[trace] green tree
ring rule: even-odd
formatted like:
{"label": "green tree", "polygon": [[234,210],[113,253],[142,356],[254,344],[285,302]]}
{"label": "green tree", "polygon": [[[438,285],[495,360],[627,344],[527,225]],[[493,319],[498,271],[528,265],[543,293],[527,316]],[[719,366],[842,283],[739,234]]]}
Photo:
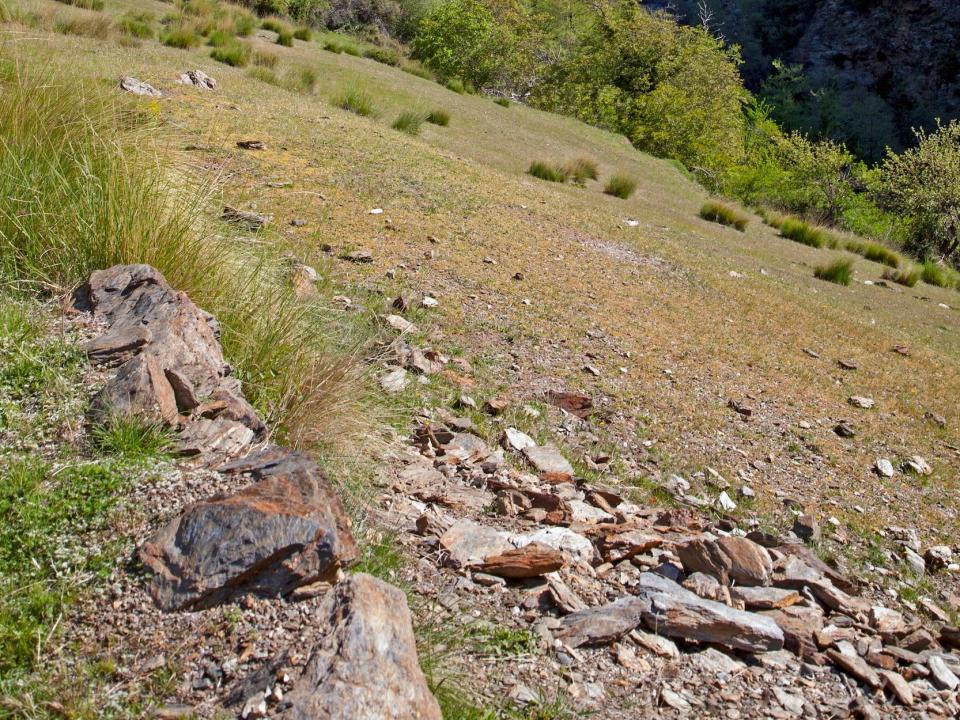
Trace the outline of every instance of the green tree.
{"label": "green tree", "polygon": [[905,216],[908,226],[907,249],[919,257],[956,261],[960,244],[960,121],[954,120],[945,126],[938,121],[935,132],[929,133],[925,129],[915,130],[918,145],[898,155],[889,149],[881,167],[880,178],[876,191],[879,201],[886,207]]}
{"label": "green tree", "polygon": [[503,27],[497,23],[490,9],[477,0],[450,0],[432,9],[421,19],[413,45],[414,55],[443,79],[458,78],[479,88],[489,85],[494,79],[502,66],[507,45],[507,34]]}

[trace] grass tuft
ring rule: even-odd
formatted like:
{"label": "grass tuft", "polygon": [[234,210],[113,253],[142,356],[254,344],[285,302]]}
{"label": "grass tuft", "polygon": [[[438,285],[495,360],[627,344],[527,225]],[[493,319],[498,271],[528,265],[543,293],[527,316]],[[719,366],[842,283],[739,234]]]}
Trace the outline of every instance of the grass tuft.
{"label": "grass tuft", "polygon": [[921,272],[915,268],[909,268],[905,270],[894,270],[890,269],[884,271],[882,278],[907,287],[914,287],[921,278]]}
{"label": "grass tuft", "polygon": [[841,258],[827,265],[816,266],[814,274],[816,278],[827,281],[846,286],[850,284],[852,278],[853,264],[853,260],[846,258]]}
{"label": "grass tuft", "polygon": [[632,178],[623,174],[614,174],[607,180],[603,193],[623,199],[629,198],[636,188],[636,181]]}
{"label": "grass tuft", "polygon": [[784,219],[780,227],[780,231],[782,236],[795,242],[816,248],[821,248],[828,247],[834,244],[826,231],[812,226],[803,221],[796,218],[789,217]]}
{"label": "grass tuft", "polygon": [[112,29],[112,24],[108,18],[101,16],[76,16],[67,18],[56,18],[53,23],[53,30],[60,34],[80,36],[103,40],[109,39]]}
{"label": "grass tuft", "polygon": [[561,183],[565,182],[568,178],[567,172],[565,168],[539,161],[534,161],[528,168],[527,173],[536,178],[547,181]]}
{"label": "grass tuft", "polygon": [[334,104],[340,108],[364,117],[376,117],[377,112],[372,99],[369,95],[364,92],[351,87],[334,100]]}
{"label": "grass tuft", "polygon": [[150,13],[128,13],[119,20],[117,24],[121,32],[131,37],[142,39],[151,39],[154,37],[153,22],[153,15]]}
{"label": "grass tuft", "polygon": [[412,110],[403,111],[390,127],[396,130],[414,136],[418,135],[423,123],[427,119],[423,113]]}
{"label": "grass tuft", "polygon": [[167,46],[182,49],[191,49],[200,45],[200,38],[191,28],[181,27],[177,27],[168,29],[161,34],[161,43]]}
{"label": "grass tuft", "polygon": [[849,240],[844,245],[845,249],[861,256],[868,260],[880,263],[895,269],[899,267],[901,259],[899,254],[887,247],[878,243],[874,242],[854,240]]}
{"label": "grass tuft", "polygon": [[252,54],[250,45],[246,43],[237,42],[220,47],[215,47],[211,52],[211,58],[217,61],[233,67],[244,67],[249,64]]}
{"label": "grass tuft", "polygon": [[58,0],[58,2],[75,7],[93,11],[102,11],[105,6],[104,0]]}
{"label": "grass tuft", "polygon": [[502,107],[508,108],[512,105],[509,99],[504,97],[498,97],[494,99],[494,103]]}
{"label": "grass tuft", "polygon": [[287,30],[281,30],[278,34],[276,44],[286,47],[292,47],[294,43],[294,37],[292,33]]}
{"label": "grass tuft", "polygon": [[723,225],[732,227],[742,232],[746,229],[749,220],[748,216],[729,206],[719,202],[713,201],[708,201],[701,208],[699,215],[703,219]]}
{"label": "grass tuft", "polygon": [[299,27],[293,31],[293,37],[299,40],[307,42],[311,41],[313,36],[312,31],[309,27]]}
{"label": "grass tuft", "polygon": [[564,171],[568,178],[576,184],[583,186],[588,179],[595,180],[599,177],[599,172],[597,164],[594,160],[584,157],[580,157],[568,162],[564,166]]}
{"label": "grass tuft", "polygon": [[145,423],[137,417],[115,416],[91,430],[91,438],[95,449],[104,454],[132,461],[143,461],[166,457],[172,448],[172,440],[170,432],[166,427],[155,423]]}
{"label": "grass tuft", "polygon": [[926,261],[921,267],[921,279],[927,284],[943,288],[953,288],[960,289],[960,273],[944,265],[931,261]]}
{"label": "grass tuft", "polygon": [[401,57],[399,53],[391,49],[374,46],[366,49],[364,53],[364,57],[389,66],[398,67],[401,65]]}
{"label": "grass tuft", "polygon": [[252,55],[252,61],[255,66],[266,68],[275,68],[279,59],[276,53],[266,50],[256,49]]}
{"label": "grass tuft", "polygon": [[286,24],[281,19],[274,17],[269,17],[262,20],[260,27],[265,30],[277,33],[282,32],[286,30]]}
{"label": "grass tuft", "polygon": [[439,126],[445,127],[449,125],[450,121],[450,115],[446,110],[438,109],[429,112],[425,118],[427,122]]}

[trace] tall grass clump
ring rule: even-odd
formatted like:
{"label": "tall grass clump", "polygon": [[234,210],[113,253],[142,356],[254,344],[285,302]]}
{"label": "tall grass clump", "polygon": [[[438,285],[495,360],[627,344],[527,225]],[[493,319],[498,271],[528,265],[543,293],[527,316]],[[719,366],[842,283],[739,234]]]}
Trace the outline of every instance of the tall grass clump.
{"label": "tall grass clump", "polygon": [[308,27],[299,27],[293,31],[293,37],[299,40],[307,42],[311,41],[312,37],[312,30]]}
{"label": "tall grass clump", "polygon": [[64,4],[83,9],[95,11],[102,11],[105,5],[104,0],[57,0]]}
{"label": "tall grass clump", "polygon": [[249,64],[251,56],[251,48],[249,44],[241,42],[234,42],[221,47],[215,47],[211,52],[211,58],[217,61],[233,67],[244,67]]}
{"label": "tall grass clump", "polygon": [[781,229],[783,224],[788,218],[788,216],[782,213],[766,208],[760,208],[756,210],[763,223],[775,229]]}
{"label": "tall grass clump", "polygon": [[819,228],[814,227],[796,218],[789,217],[784,220],[779,228],[782,236],[795,242],[817,248],[831,247],[836,245],[836,241],[831,234]]}
{"label": "tall grass clump", "polygon": [[533,161],[526,172],[536,178],[547,181],[561,183],[566,182],[568,176],[565,169],[561,167],[540,161]]}
{"label": "tall grass clump", "polygon": [[590,158],[580,157],[565,163],[564,170],[568,178],[572,180],[575,184],[584,185],[588,179],[596,180],[599,175],[598,167],[596,162]]}
{"label": "tall grass clump", "polygon": [[891,249],[885,246],[875,242],[854,240],[849,240],[844,245],[845,249],[861,256],[868,260],[880,263],[895,269],[899,267],[901,259],[900,255]]}
{"label": "tall grass clump", "polygon": [[494,99],[494,103],[502,107],[507,108],[511,107],[511,103],[509,99],[505,97],[498,97]]}
{"label": "tall grass clump", "polygon": [[404,60],[401,64],[401,69],[407,73],[431,81],[435,81],[435,78],[432,72],[417,61],[413,60]]}
{"label": "tall grass clump", "polygon": [[286,47],[292,47],[294,43],[294,37],[291,31],[285,30],[281,30],[278,34],[276,44]]}
{"label": "tall grass clump", "polygon": [[197,35],[192,28],[184,26],[167,28],[161,35],[161,43],[167,46],[182,49],[192,49],[200,44],[200,36]]}
{"label": "tall grass clump", "polygon": [[255,66],[272,69],[276,66],[279,59],[276,53],[266,50],[258,50],[253,50],[252,57],[252,61]]}
{"label": "tall grass clump", "polygon": [[233,34],[224,30],[214,30],[207,36],[207,44],[212,47],[223,47],[235,43]]}
{"label": "tall grass clump", "polygon": [[450,121],[450,115],[446,110],[436,109],[428,113],[425,119],[428,122],[435,125],[445,127],[449,125]]}
{"label": "tall grass clump", "polygon": [[750,218],[734,208],[719,202],[713,201],[708,201],[701,208],[699,215],[702,218],[709,221],[732,227],[742,232],[745,231]]}
{"label": "tall grass clump", "polygon": [[152,13],[128,13],[119,19],[117,24],[121,31],[128,36],[140,39],[151,39],[154,37],[153,22],[154,18]]}
{"label": "tall grass clump", "polygon": [[927,284],[943,288],[953,288],[960,289],[960,273],[950,268],[938,263],[931,261],[925,261],[921,267],[921,279]]}
{"label": "tall grass clump", "polygon": [[234,7],[232,20],[233,22],[233,30],[236,36],[241,37],[249,37],[253,32],[256,27],[257,21],[256,16],[252,13],[246,10]]}
{"label": "tall grass clump", "polygon": [[0,279],[20,287],[64,291],[81,284],[93,270],[121,263],[148,263],[162,272],[168,281],[221,321],[224,350],[244,384],[244,392],[285,440],[300,447],[332,448],[364,424],[360,343],[367,342],[363,329],[314,314],[294,297],[284,262],[267,247],[230,244],[210,225],[205,210],[217,189],[163,160],[163,130],[137,109],[142,102],[72,77],[69,72],[28,74],[21,65],[11,64],[10,77],[1,77],[0,132],[4,145],[0,158]]}
{"label": "tall grass clump", "polygon": [[274,17],[269,17],[262,20],[261,24],[261,28],[272,32],[279,33],[287,30],[286,24],[278,18]]}
{"label": "tall grass clump", "polygon": [[398,52],[389,48],[385,48],[376,46],[373,46],[366,49],[363,55],[367,58],[383,64],[395,67],[399,67],[401,63],[401,57]]}
{"label": "tall grass clump", "polygon": [[852,278],[853,266],[853,261],[848,258],[840,258],[829,264],[817,266],[814,273],[816,278],[827,281],[846,286],[850,284]]}
{"label": "tall grass clump", "polygon": [[907,287],[914,287],[921,278],[921,272],[915,268],[910,268],[903,270],[894,270],[890,269],[884,271],[882,278]]}
{"label": "tall grass clump", "polygon": [[426,118],[424,114],[420,112],[411,110],[403,111],[392,124],[392,128],[406,134],[415,136],[419,133],[423,123]]}
{"label": "tall grass clump", "polygon": [[113,27],[111,21],[105,16],[72,16],[55,18],[53,24],[53,30],[59,34],[82,36],[102,40],[109,38]]}
{"label": "tall grass clump", "polygon": [[613,174],[607,181],[604,188],[604,193],[613,196],[623,199],[629,198],[636,188],[636,181],[632,178],[623,174]]}
{"label": "tall grass clump", "polygon": [[361,116],[368,117],[375,117],[377,113],[372,98],[364,92],[354,88],[350,88],[337,97],[334,101],[335,106]]}

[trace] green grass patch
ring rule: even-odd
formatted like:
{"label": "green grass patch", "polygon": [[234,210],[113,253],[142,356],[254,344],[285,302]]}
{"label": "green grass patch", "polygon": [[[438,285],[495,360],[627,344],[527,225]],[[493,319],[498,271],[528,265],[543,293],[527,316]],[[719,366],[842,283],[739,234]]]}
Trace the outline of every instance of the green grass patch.
{"label": "green grass patch", "polygon": [[415,136],[419,134],[422,126],[426,119],[426,117],[423,113],[412,110],[408,110],[401,113],[391,126],[394,129],[409,135]]}
{"label": "green grass patch", "polygon": [[293,32],[293,37],[304,42],[308,42],[312,40],[313,34],[311,28],[307,27],[297,27]]}
{"label": "green grass patch", "polygon": [[446,80],[445,86],[452,91],[458,94],[464,94],[466,91],[466,87],[463,81],[458,78],[454,77]]}
{"label": "green grass patch", "polygon": [[104,0],[57,0],[58,2],[75,7],[93,11],[102,11],[105,6]]}
{"label": "green grass patch", "polygon": [[953,288],[960,289],[960,273],[944,265],[931,261],[927,261],[922,264],[921,269],[921,279],[927,284],[943,288]]}
{"label": "green grass patch", "polygon": [[152,39],[154,35],[153,23],[154,19],[152,13],[129,13],[121,17],[117,24],[118,28],[126,35],[139,39]]}
{"label": "green grass patch", "polygon": [[566,168],[540,161],[532,162],[527,171],[528,174],[539,179],[551,182],[564,183],[568,178]]}
{"label": "green grass patch", "polygon": [[278,34],[276,41],[276,44],[286,47],[293,47],[294,41],[294,37],[292,32],[285,30],[281,30]]}
{"label": "green grass patch", "polygon": [[414,60],[403,60],[400,67],[403,71],[409,74],[431,81],[435,81],[435,77],[431,71],[420,63]]}
{"label": "green grass patch", "polygon": [[397,51],[387,48],[373,46],[366,49],[363,56],[380,63],[395,67],[399,67],[401,63],[401,56]]}
{"label": "green grass patch", "polygon": [[233,34],[225,30],[213,30],[207,37],[207,44],[212,47],[225,47],[235,42]]}
{"label": "green grass patch", "polygon": [[821,265],[815,268],[814,274],[816,278],[838,284],[846,286],[850,284],[852,278],[853,268],[853,261],[846,258],[842,258],[825,265]]}
{"label": "green grass patch", "polygon": [[257,18],[253,13],[239,8],[234,8],[232,18],[234,34],[239,37],[249,37],[253,32],[257,24]]}
{"label": "green grass patch", "polygon": [[353,39],[343,35],[336,34],[332,34],[332,36],[328,35],[323,44],[323,48],[328,51],[337,54],[345,54],[358,57],[363,55],[360,45]]}
{"label": "green grass patch", "polygon": [[795,242],[816,248],[832,247],[836,244],[835,239],[823,229],[814,227],[803,221],[796,218],[789,217],[784,219],[779,229],[782,236]]}
{"label": "green grass patch", "polygon": [[262,20],[260,26],[262,29],[277,33],[279,33],[287,30],[287,26],[281,19],[274,17],[269,17]]}
{"label": "green grass patch", "polygon": [[498,97],[494,99],[494,103],[502,107],[507,108],[511,107],[511,103],[509,99],[504,97]]}
{"label": "green grass patch", "polygon": [[844,249],[861,256],[868,260],[880,263],[892,268],[898,268],[900,264],[901,258],[899,254],[893,250],[885,246],[875,242],[854,240],[849,240],[844,243]]}
{"label": "green grass patch", "polygon": [[182,27],[174,27],[166,29],[161,35],[161,43],[167,46],[182,49],[191,49],[196,47],[200,44],[201,38],[192,28]]}
{"label": "green grass patch", "polygon": [[910,268],[903,270],[896,270],[890,269],[884,271],[882,278],[907,287],[914,287],[921,278],[921,272],[915,268]]}
{"label": "green grass patch", "polygon": [[766,208],[761,208],[756,211],[757,213],[765,224],[778,230],[782,228],[783,223],[787,220],[788,216],[782,213]]}
{"label": "green grass patch", "polygon": [[81,36],[101,40],[105,40],[110,37],[113,27],[109,18],[102,16],[76,16],[72,17],[56,17],[53,22],[53,30],[59,34]]}
{"label": "green grass patch", "polygon": [[211,58],[217,61],[233,67],[244,67],[249,64],[252,53],[250,45],[243,43],[232,43],[221,47],[215,47],[211,52]]}
{"label": "green grass patch", "polygon": [[439,126],[445,127],[449,126],[451,117],[448,111],[437,109],[429,112],[425,118],[427,122]]}
{"label": "green grass patch", "polygon": [[345,91],[334,100],[334,104],[340,108],[364,117],[376,117],[378,113],[375,106],[372,98],[366,93],[355,88],[351,88]]}
{"label": "green grass patch", "polygon": [[111,417],[105,422],[96,426],[91,429],[91,438],[94,449],[100,453],[130,461],[144,461],[168,456],[173,446],[171,430],[160,424],[145,422],[139,418],[119,415]]}
{"label": "green grass patch", "polygon": [[604,188],[604,193],[616,197],[623,199],[627,199],[635,190],[637,183],[632,177],[622,174],[613,174],[607,181]]}
{"label": "green grass patch", "polygon": [[265,68],[275,68],[279,59],[276,53],[268,50],[257,49],[252,52],[252,62],[254,66]]}
{"label": "green grass patch", "polygon": [[749,217],[734,208],[722,203],[714,201],[708,201],[700,209],[699,216],[706,220],[734,228],[741,232],[745,231],[746,227],[749,222]]}

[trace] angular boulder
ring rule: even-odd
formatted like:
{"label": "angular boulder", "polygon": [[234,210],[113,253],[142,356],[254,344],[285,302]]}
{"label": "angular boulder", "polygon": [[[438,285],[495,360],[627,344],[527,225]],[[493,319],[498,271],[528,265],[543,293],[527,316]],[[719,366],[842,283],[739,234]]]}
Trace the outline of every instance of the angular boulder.
{"label": "angular boulder", "polygon": [[278,716],[284,720],[442,720],[439,704],[430,692],[419,666],[409,609],[403,592],[369,575],[357,574],[339,583],[329,594],[317,611],[317,626],[324,630],[312,649],[303,673],[285,699],[286,709]]}
{"label": "angular boulder", "polygon": [[190,610],[210,607],[247,593],[265,596],[283,596],[304,585],[320,581],[335,581],[341,569],[357,559],[358,552],[349,529],[349,521],[332,486],[313,461],[303,455],[273,447],[222,468],[224,472],[249,474],[257,482],[230,496],[217,496],[189,506],[140,548],[140,558],[155,573],[150,590],[156,604],[164,610]]}
{"label": "angular boulder", "polygon": [[686,572],[700,572],[713,576],[725,585],[735,584],[747,586],[763,586],[769,584],[773,565],[769,553],[761,546],[745,538],[733,536],[716,538],[708,534],[678,545],[675,550]]}

